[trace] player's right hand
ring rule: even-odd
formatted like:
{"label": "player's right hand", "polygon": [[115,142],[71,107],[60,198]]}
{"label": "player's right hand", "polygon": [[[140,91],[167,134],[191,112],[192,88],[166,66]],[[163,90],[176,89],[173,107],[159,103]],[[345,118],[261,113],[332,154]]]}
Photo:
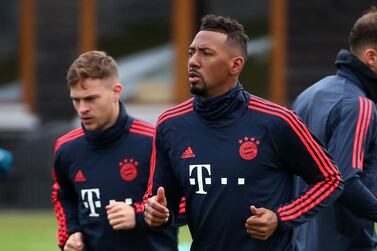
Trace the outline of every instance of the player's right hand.
{"label": "player's right hand", "polygon": [[261,240],[267,240],[275,231],[278,225],[278,219],[276,213],[271,210],[262,207],[260,208],[256,208],[255,206],[251,206],[250,208],[252,215],[247,219],[245,224],[246,230],[247,233],[253,238]]}
{"label": "player's right hand", "polygon": [[169,217],[169,211],[167,207],[167,200],[165,196],[164,188],[163,187],[159,187],[157,191],[157,195],[154,196],[148,199],[144,206],[144,217],[147,224],[152,227],[156,227],[160,226],[168,221]]}
{"label": "player's right hand", "polygon": [[83,251],[84,249],[84,241],[83,234],[80,232],[76,232],[72,234],[71,234],[66,243],[64,247],[64,251]]}

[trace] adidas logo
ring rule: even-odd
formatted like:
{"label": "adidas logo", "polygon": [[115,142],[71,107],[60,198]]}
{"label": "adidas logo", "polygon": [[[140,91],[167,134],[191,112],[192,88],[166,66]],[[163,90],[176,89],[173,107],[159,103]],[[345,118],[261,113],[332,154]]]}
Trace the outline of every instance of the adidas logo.
{"label": "adidas logo", "polygon": [[182,153],[181,158],[182,159],[193,158],[195,157],[195,153],[193,152],[191,147],[189,147]]}
{"label": "adidas logo", "polygon": [[74,181],[77,182],[85,182],[86,180],[86,178],[81,170],[79,170],[76,174],[74,178]]}

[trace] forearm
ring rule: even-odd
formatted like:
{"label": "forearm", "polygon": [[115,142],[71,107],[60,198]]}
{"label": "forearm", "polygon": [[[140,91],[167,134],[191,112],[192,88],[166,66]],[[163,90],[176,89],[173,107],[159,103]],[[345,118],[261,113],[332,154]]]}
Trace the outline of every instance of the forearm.
{"label": "forearm", "polygon": [[74,204],[69,202],[65,197],[61,189],[56,182],[53,187],[52,196],[55,214],[57,219],[58,225],[58,246],[63,247],[69,237],[69,235],[75,232],[80,231],[79,225],[77,221],[77,213],[75,210]]}
{"label": "forearm", "polygon": [[309,184],[306,188],[301,194],[300,196],[291,202],[280,207],[275,210],[278,216],[279,224],[279,228],[286,229],[291,229],[312,219],[322,208],[327,206],[335,201],[339,197],[342,192],[343,186],[343,182],[339,175],[334,175],[322,180]]}
{"label": "forearm", "polygon": [[143,230],[150,228],[146,223],[144,217],[144,204],[141,202],[136,202],[138,203],[134,203],[133,206],[135,210],[135,224],[136,222],[135,228],[141,229],[145,229]]}
{"label": "forearm", "polygon": [[341,196],[339,197],[338,202],[342,204],[349,209],[360,216],[361,216],[377,223],[377,199],[370,191],[361,181],[358,177],[354,177],[346,182],[345,183],[343,192]]}

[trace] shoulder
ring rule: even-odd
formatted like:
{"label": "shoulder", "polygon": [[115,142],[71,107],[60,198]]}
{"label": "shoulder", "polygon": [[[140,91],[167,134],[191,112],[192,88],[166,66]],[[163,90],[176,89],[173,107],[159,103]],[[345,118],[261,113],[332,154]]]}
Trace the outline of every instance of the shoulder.
{"label": "shoulder", "polygon": [[[341,111],[341,116],[345,122],[344,123],[351,125],[356,125],[356,132],[360,132],[366,128],[375,128],[377,121],[377,112],[375,103],[371,100],[363,96],[356,97],[351,98],[353,99],[348,99],[344,100]],[[372,130],[375,131],[377,130]]]}
{"label": "shoulder", "polygon": [[288,132],[295,132],[296,134],[307,133],[307,127],[295,113],[287,108],[269,101],[260,98],[255,96],[251,96],[249,104],[249,110],[255,112],[259,115],[258,118],[269,129],[271,134],[283,136]]}
{"label": "shoulder", "polygon": [[158,128],[159,126],[167,121],[170,121],[174,119],[178,119],[194,111],[193,106],[193,102],[194,98],[190,98],[190,99],[180,104],[169,109],[161,114],[158,119],[156,127]]}
{"label": "shoulder", "polygon": [[341,109],[343,114],[347,114],[351,113],[358,114],[365,114],[375,112],[376,108],[376,106],[373,101],[368,98],[364,96],[352,95],[349,96],[344,98],[341,105]]}
{"label": "shoulder", "polygon": [[328,97],[330,95],[335,97],[338,98],[343,96],[345,92],[345,88],[347,80],[347,79],[337,75],[333,75],[325,77],[324,78],[313,84],[300,93],[297,98],[295,102],[305,100],[312,100],[318,98]]}
{"label": "shoulder", "polygon": [[140,135],[145,137],[152,138],[154,134],[154,130],[155,130],[154,126],[146,122],[133,118],[132,119],[131,125],[129,131],[129,132],[133,134]]}
{"label": "shoulder", "polygon": [[65,134],[57,139],[55,143],[54,152],[55,154],[60,150],[63,145],[68,145],[66,144],[71,143],[84,136],[84,132],[82,128],[77,128]]}
{"label": "shoulder", "polygon": [[283,119],[284,120],[296,119],[297,117],[295,113],[287,108],[267,100],[261,98],[256,96],[251,95],[250,97],[248,106],[249,110],[257,112],[270,118],[274,118],[279,120]]}

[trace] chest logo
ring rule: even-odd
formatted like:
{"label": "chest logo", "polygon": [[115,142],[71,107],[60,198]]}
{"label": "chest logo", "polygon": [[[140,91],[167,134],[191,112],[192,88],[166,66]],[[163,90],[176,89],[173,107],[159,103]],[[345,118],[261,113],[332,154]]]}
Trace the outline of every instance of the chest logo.
{"label": "chest logo", "polygon": [[243,177],[232,177],[228,179],[227,177],[218,177],[215,179],[212,178],[211,164],[196,164],[194,165],[189,165],[189,184],[192,186],[196,187],[196,189],[198,189],[194,192],[197,194],[207,195],[207,191],[204,189],[208,189],[210,185],[218,185],[220,180],[222,186],[223,185],[228,185],[228,183],[233,185],[236,184],[240,186],[242,186],[246,184],[246,179]]}
{"label": "chest logo", "polygon": [[187,147],[185,151],[182,153],[181,158],[181,159],[194,158],[195,158],[196,155],[195,154],[190,146],[188,147]]}
{"label": "chest logo", "polygon": [[131,181],[135,179],[137,176],[137,167],[139,163],[133,159],[125,159],[119,163],[120,168],[121,166],[120,173],[121,177],[125,180],[127,181]]}
{"label": "chest logo", "polygon": [[[190,180],[189,178],[190,185],[196,185],[197,182],[198,190],[195,192],[198,194],[207,194],[207,193],[204,189],[203,183],[210,185],[211,183],[211,177],[210,179],[211,173],[211,166],[208,164],[201,164],[197,165],[190,165],[189,168],[189,172]],[[196,169],[197,175],[197,181],[195,178],[191,178],[194,169]],[[205,169],[209,177],[205,177],[204,179],[204,171]]]}
{"label": "chest logo", "polygon": [[83,202],[84,206],[90,210],[89,217],[99,217],[99,215],[95,208],[101,208],[100,193],[98,188],[94,188],[96,189],[82,189],[81,192],[81,198]]}
{"label": "chest logo", "polygon": [[86,178],[83,172],[81,171],[83,170],[79,170],[74,177],[74,181],[77,182],[85,182],[86,180]]}
{"label": "chest logo", "polygon": [[244,138],[239,140],[240,147],[239,150],[240,155],[243,159],[247,160],[251,160],[255,158],[257,156],[258,152],[258,146],[260,143],[260,141],[255,139],[254,137],[244,137]]}

